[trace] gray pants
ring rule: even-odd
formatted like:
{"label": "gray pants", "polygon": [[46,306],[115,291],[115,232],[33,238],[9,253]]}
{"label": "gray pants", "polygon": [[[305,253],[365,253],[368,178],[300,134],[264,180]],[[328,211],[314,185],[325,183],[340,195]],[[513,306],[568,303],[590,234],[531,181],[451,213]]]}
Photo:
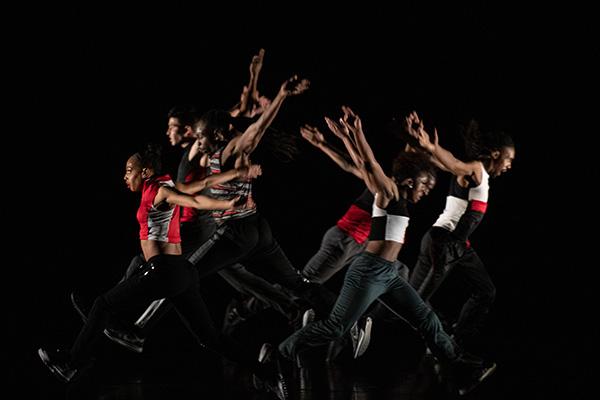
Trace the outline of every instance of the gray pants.
{"label": "gray pants", "polygon": [[382,296],[386,304],[410,323],[424,338],[434,354],[444,360],[451,360],[456,357],[455,348],[448,335],[444,331],[438,318],[407,281],[399,276],[397,268],[394,263],[364,251],[353,263],[347,271],[343,287],[332,311],[327,319],[312,323],[297,331],[279,345],[279,349],[284,356],[293,360],[297,355],[310,348],[326,344],[343,336],[377,298]]}
{"label": "gray pants", "polygon": [[328,280],[345,266],[350,264],[364,249],[365,245],[357,243],[354,238],[343,231],[335,224],[325,234],[322,239],[321,245],[318,251],[307,263],[302,272],[303,276],[312,282],[322,284]]}

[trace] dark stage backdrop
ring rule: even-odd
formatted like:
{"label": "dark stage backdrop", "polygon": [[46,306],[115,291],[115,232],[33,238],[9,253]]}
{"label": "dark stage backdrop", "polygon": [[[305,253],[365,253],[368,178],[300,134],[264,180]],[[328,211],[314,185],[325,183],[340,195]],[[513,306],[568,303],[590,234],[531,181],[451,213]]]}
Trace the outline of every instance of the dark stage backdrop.
{"label": "dark stage backdrop", "polygon": [[[443,144],[460,154],[458,126],[474,116],[485,128],[500,127],[511,133],[517,144],[517,156],[511,172],[493,182],[488,214],[472,239],[498,287],[498,296],[486,333],[497,346],[491,354],[502,361],[507,384],[532,394],[567,388],[572,394],[580,390],[590,374],[579,359],[599,332],[588,324],[592,290],[581,265],[591,267],[582,251],[588,246],[578,224],[589,205],[577,198],[584,191],[569,172],[574,160],[585,161],[583,147],[562,122],[569,96],[561,94],[581,78],[562,67],[575,51],[544,9],[524,12],[508,5],[492,6],[480,3],[434,8],[409,3],[392,10],[374,5],[367,8],[330,10],[304,5],[285,13],[282,5],[271,9],[261,2],[250,2],[232,13],[223,9],[169,5],[145,6],[134,9],[83,8],[39,9],[25,13],[22,40],[11,45],[11,74],[4,77],[16,88],[9,120],[19,127],[5,134],[18,142],[4,150],[14,158],[4,169],[8,206],[4,207],[10,226],[7,268],[9,272],[9,332],[17,345],[11,348],[15,368],[14,379],[21,378],[36,347],[50,338],[73,338],[73,320],[67,295],[74,287],[94,293],[106,289],[119,278],[131,257],[139,251],[135,213],[139,198],[127,190],[122,181],[125,159],[146,141],[166,142],[166,113],[172,105],[194,103],[201,109],[228,107],[235,103],[247,79],[250,57],[262,47],[267,49],[259,83],[259,91],[272,98],[283,80],[296,73],[311,80],[309,92],[287,100],[272,126],[298,136],[301,153],[294,162],[280,164],[261,143],[255,158],[265,169],[255,188],[258,203],[291,261],[300,268],[316,250],[324,231],[336,222],[363,186],[300,138],[298,127],[307,122],[326,130],[322,116],[339,116],[343,103],[361,114],[367,135],[383,165],[388,165],[401,143],[387,128],[391,120],[417,109],[431,128],[437,126]],[[421,236],[442,210],[449,177],[442,175],[433,193],[414,208],[402,261],[413,267]],[[214,278],[214,313],[221,312],[224,300],[216,295],[231,290]],[[589,183],[597,176],[597,167],[578,166],[574,173]],[[266,10],[276,12],[274,17],[265,16]]]}

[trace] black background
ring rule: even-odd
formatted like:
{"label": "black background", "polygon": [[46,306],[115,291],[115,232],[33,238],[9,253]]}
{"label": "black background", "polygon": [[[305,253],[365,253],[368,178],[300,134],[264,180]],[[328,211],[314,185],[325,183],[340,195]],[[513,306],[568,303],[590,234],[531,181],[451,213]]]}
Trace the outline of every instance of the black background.
{"label": "black background", "polygon": [[[501,126],[514,137],[518,149],[512,171],[493,182],[488,214],[472,240],[495,282],[499,293],[486,332],[494,346],[492,353],[502,363],[506,393],[580,393],[594,374],[586,362],[598,333],[593,302],[593,274],[597,261],[589,256],[592,236],[595,196],[590,196],[598,176],[597,164],[589,161],[593,132],[575,125],[594,111],[579,105],[596,83],[588,77],[598,46],[585,46],[593,31],[582,10],[524,9],[509,4],[493,5],[482,2],[434,7],[423,3],[340,5],[281,4],[277,7],[254,1],[241,6],[209,6],[182,2],[134,7],[56,6],[7,12],[17,22],[8,33],[5,81],[11,95],[5,161],[6,244],[9,326],[14,380],[31,379],[36,387],[37,373],[29,374],[37,346],[57,338],[69,341],[77,324],[66,295],[75,287],[97,293],[113,285],[139,247],[134,215],[138,198],[126,190],[122,180],[125,159],[147,140],[166,143],[166,112],[175,104],[195,103],[202,109],[231,106],[236,101],[248,75],[248,62],[260,47],[267,49],[258,89],[272,98],[283,80],[295,73],[312,80],[309,92],[287,100],[273,125],[296,135],[301,124],[310,123],[325,129],[322,116],[339,116],[339,106],[346,103],[362,116],[368,139],[384,165],[389,162],[400,144],[384,127],[392,119],[415,109],[440,131],[442,144],[458,152],[457,125],[474,116],[486,127]],[[363,186],[306,143],[300,143],[302,153],[294,163],[280,164],[260,147],[255,158],[263,164],[264,174],[256,185],[258,203],[292,262],[300,268],[315,251],[325,230],[336,222]],[[431,195],[413,208],[409,238],[400,258],[412,267],[420,238],[442,209],[448,178],[443,175]],[[215,277],[210,283],[223,293],[230,290]],[[224,301],[215,297],[217,311]]]}

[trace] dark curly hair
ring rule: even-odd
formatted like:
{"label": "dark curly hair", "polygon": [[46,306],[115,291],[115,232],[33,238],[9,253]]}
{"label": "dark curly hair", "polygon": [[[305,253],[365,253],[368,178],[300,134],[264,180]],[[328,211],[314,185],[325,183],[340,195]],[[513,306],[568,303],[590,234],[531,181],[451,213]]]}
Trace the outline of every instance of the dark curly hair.
{"label": "dark curly hair", "polygon": [[430,160],[430,156],[422,152],[401,152],[394,158],[392,166],[392,174],[396,181],[399,183],[408,178],[415,180],[425,173],[435,178],[436,176],[436,167]]}

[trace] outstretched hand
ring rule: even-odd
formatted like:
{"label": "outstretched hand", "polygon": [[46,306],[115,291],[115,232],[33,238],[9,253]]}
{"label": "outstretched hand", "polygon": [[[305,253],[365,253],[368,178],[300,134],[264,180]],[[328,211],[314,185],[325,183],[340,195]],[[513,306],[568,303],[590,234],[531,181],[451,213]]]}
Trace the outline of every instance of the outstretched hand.
{"label": "outstretched hand", "polygon": [[258,75],[262,67],[265,51],[262,47],[256,56],[255,54],[252,59],[249,67],[251,76],[255,76]]}
{"label": "outstretched hand", "polygon": [[413,111],[405,119],[405,128],[408,134],[418,140],[420,146],[427,151],[433,152],[438,141],[437,129],[434,129],[434,142],[431,142],[430,136],[425,130],[423,122],[419,117],[417,113]]}
{"label": "outstretched hand", "polygon": [[254,179],[261,175],[262,175],[262,169],[260,165],[257,164],[253,164],[241,169],[241,175],[240,177],[244,179]]}
{"label": "outstretched hand", "polygon": [[342,106],[342,110],[344,114],[340,121],[344,125],[348,128],[348,130],[352,131],[353,133],[362,132],[362,123],[360,117],[355,113],[353,111],[350,107],[346,106]]}
{"label": "outstretched hand", "polygon": [[325,143],[325,139],[323,134],[315,127],[309,125],[305,125],[300,128],[300,132],[303,138],[307,140],[310,143],[315,146],[319,146],[321,144]]}
{"label": "outstretched hand", "polygon": [[305,79],[300,79],[296,74],[294,76],[287,80],[281,85],[280,92],[286,95],[296,95],[300,94],[304,92],[308,89],[310,84],[309,80]]}
{"label": "outstretched hand", "polygon": [[324,117],[325,121],[327,125],[331,131],[333,133],[339,138],[343,140],[349,138],[350,133],[348,128],[345,124],[341,123],[342,119],[340,119],[340,123],[338,123],[330,118],[328,117]]}

